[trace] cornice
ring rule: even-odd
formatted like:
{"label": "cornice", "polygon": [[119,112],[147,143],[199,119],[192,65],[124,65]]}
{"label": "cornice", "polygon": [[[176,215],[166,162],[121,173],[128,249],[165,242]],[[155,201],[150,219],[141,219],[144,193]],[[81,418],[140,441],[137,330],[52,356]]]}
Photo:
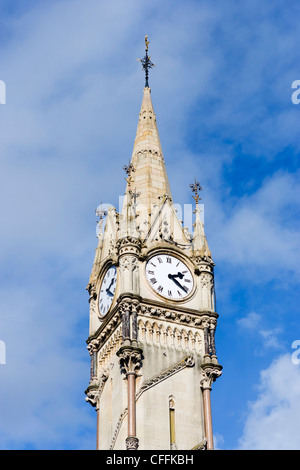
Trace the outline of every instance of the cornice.
{"label": "cornice", "polygon": [[88,345],[95,339],[99,340],[99,346],[109,339],[109,338],[120,324],[121,322],[121,317],[122,305],[128,304],[136,309],[139,318],[147,318],[163,320],[175,324],[179,324],[199,328],[203,328],[207,323],[207,322],[213,325],[217,323],[218,315],[216,312],[205,310],[197,310],[186,308],[182,305],[166,305],[166,303],[157,301],[143,299],[139,296],[129,293],[123,293],[119,298],[117,303],[110,313],[105,318],[102,324],[92,336],[91,334],[87,340]]}

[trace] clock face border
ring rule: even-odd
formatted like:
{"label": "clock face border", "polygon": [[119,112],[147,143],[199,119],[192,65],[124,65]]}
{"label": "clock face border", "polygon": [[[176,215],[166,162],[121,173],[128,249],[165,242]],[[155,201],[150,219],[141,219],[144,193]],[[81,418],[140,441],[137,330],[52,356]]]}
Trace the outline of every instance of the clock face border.
{"label": "clock face border", "polygon": [[[110,311],[114,300],[118,281],[118,273],[117,266],[113,264],[109,264],[104,270],[101,277],[101,281],[98,288],[98,297],[97,301],[98,315],[102,321]],[[111,295],[104,293],[105,302],[105,306],[102,314],[100,306],[102,290],[104,288],[108,290],[110,286],[110,279],[114,278],[111,276],[106,277],[109,271],[111,271],[114,270],[115,277],[114,288],[113,292],[109,291]],[[106,288],[106,278],[109,282]]]}
{"label": "clock face border", "polygon": [[[185,301],[191,297],[194,293],[196,288],[196,284],[193,272],[189,265],[180,255],[164,251],[166,252],[157,252],[152,254],[147,260],[145,266],[145,275],[148,285],[155,294],[165,300],[177,302]],[[166,262],[162,261],[161,266],[165,265],[161,275],[161,280],[164,276],[165,285],[161,285],[162,282],[155,278],[155,269],[159,264],[155,266],[151,270],[151,261],[153,264],[153,258],[159,259],[164,257]],[[166,272],[167,258],[171,259],[168,263],[168,267],[172,269],[168,273]],[[176,264],[172,264],[172,259],[176,260]],[[184,295],[184,288],[186,287],[188,290]],[[164,296],[164,290],[169,292]],[[155,281],[151,283],[151,279],[155,279]],[[173,287],[168,289],[168,285]],[[188,286],[191,282],[191,287]],[[176,290],[176,294],[174,295],[175,290]],[[182,273],[185,276],[181,276]]]}

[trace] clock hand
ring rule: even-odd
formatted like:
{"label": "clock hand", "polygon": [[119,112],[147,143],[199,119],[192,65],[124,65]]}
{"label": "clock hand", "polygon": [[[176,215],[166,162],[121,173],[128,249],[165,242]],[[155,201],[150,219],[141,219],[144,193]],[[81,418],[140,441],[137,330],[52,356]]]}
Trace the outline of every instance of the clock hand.
{"label": "clock hand", "polygon": [[114,296],[114,294],[110,292],[110,289],[112,285],[115,280],[115,279],[114,277],[111,281],[110,285],[109,286],[106,290],[106,293],[112,297]]}
{"label": "clock hand", "polygon": [[180,272],[179,271],[177,275],[170,275],[173,276],[174,278],[179,277],[181,279],[185,276]]}
{"label": "clock hand", "polygon": [[186,288],[181,285],[175,278],[178,277],[182,278],[184,276],[180,273],[177,274],[179,275],[175,275],[169,274],[168,277],[170,279],[179,287],[183,290],[185,291],[183,292],[187,292]]}

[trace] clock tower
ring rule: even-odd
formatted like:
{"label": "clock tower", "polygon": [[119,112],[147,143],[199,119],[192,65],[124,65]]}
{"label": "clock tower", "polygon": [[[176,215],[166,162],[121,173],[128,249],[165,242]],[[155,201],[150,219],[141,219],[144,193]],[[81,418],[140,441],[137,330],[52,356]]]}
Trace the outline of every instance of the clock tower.
{"label": "clock tower", "polygon": [[215,332],[218,315],[215,308],[214,265],[205,235],[199,202],[200,185],[196,180],[191,186],[195,199],[193,234],[183,227],[173,203],[149,87],[148,72],[153,65],[148,54],[147,35],[145,41],[146,46],[145,57],[141,60],[146,79],[131,160],[125,168],[127,181],[122,207],[118,213],[113,206],[106,211],[98,209],[98,244],[88,286],[90,310],[90,324],[87,345],[91,360],[90,381],[86,391],[86,399],[97,411],[97,428],[96,435],[97,449],[114,450],[170,450],[213,449],[213,437],[210,395],[212,384],[221,374],[222,368],[217,359],[215,345]]}

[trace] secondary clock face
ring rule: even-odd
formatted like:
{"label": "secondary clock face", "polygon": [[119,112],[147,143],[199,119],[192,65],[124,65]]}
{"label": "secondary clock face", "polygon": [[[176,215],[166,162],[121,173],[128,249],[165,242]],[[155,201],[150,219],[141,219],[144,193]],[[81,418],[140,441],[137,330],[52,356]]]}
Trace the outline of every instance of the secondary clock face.
{"label": "secondary clock face", "polygon": [[159,294],[170,300],[181,300],[188,296],[192,291],[194,282],[192,274],[188,267],[180,260],[172,255],[160,254],[152,257],[146,264],[146,276],[149,283],[154,290]]}
{"label": "secondary clock face", "polygon": [[115,266],[110,266],[107,270],[104,276],[100,287],[99,298],[99,312],[101,317],[107,314],[111,306],[114,296],[116,288],[117,276],[117,270]]}

